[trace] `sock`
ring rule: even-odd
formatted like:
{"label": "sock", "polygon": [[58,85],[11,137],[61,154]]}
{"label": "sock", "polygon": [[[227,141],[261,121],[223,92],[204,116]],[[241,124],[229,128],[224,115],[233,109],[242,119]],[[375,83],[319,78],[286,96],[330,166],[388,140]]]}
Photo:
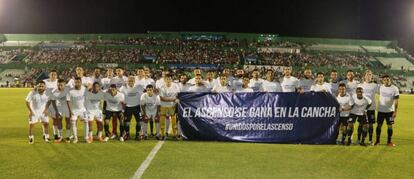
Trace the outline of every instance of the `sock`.
{"label": "sock", "polygon": [[130,131],[130,122],[125,122],[124,126],[126,126],[124,128],[126,136],[127,135],[129,135]]}
{"label": "sock", "polygon": [[342,142],[344,142],[346,138],[346,134],[347,136],[346,131],[345,129],[344,131],[342,131],[341,143]]}
{"label": "sock", "polygon": [[175,138],[177,135],[177,120],[175,115],[174,115],[170,117],[172,118],[170,119],[171,121],[172,133]]}
{"label": "sock", "polygon": [[42,131],[42,135],[45,136],[45,129],[43,125],[41,125]]}
{"label": "sock", "polygon": [[77,138],[77,128],[76,121],[71,121],[72,128],[71,126],[72,130],[72,132],[75,138]]}
{"label": "sock", "polygon": [[370,125],[368,129],[369,135],[369,141],[372,141],[373,133],[373,126]]}
{"label": "sock", "polygon": [[156,136],[160,136],[160,123],[158,122],[156,122]]}
{"label": "sock", "polygon": [[87,121],[85,121],[84,124],[84,131],[85,135],[84,137],[87,141],[89,134],[89,126]]}
{"label": "sock", "polygon": [[147,134],[148,128],[148,123],[144,123],[143,121],[142,126],[143,130],[142,131],[143,135],[145,136],[149,135]]}
{"label": "sock", "polygon": [[45,134],[45,138],[49,138],[49,134]]}
{"label": "sock", "polygon": [[122,121],[121,120],[119,125],[120,127],[120,136],[123,136],[125,132],[125,123]]}
{"label": "sock", "polygon": [[98,134],[97,134],[100,139],[102,136],[102,131],[98,131]]}
{"label": "sock", "polygon": [[348,140],[349,141],[351,141],[351,139],[353,132],[353,128],[348,128],[347,132]]}
{"label": "sock", "polygon": [[[141,135],[144,135],[145,137],[146,134],[144,125],[146,124],[142,121],[139,122],[142,129],[141,131]],[[138,130],[136,134],[138,135],[138,131],[139,132]]]}
{"label": "sock", "polygon": [[367,128],[363,128],[362,131],[362,138],[361,143],[364,143],[365,141],[365,139],[367,135],[367,131],[368,129]]}
{"label": "sock", "polygon": [[387,133],[388,135],[387,142],[390,143],[391,142],[392,134],[393,136],[393,131],[392,127],[388,127]]}
{"label": "sock", "polygon": [[58,129],[57,125],[53,125],[52,130],[53,128],[53,135],[57,135],[58,133]]}
{"label": "sock", "polygon": [[116,135],[117,133],[117,120],[112,119],[112,133]]}
{"label": "sock", "polygon": [[376,129],[376,141],[379,142],[380,141],[381,129],[380,125],[378,125]]}
{"label": "sock", "polygon": [[93,131],[89,131],[89,132],[88,136],[91,137],[93,137]]}
{"label": "sock", "polygon": [[152,120],[149,121],[150,127],[150,131],[152,135],[153,133],[154,124],[153,126],[154,122],[153,120]]}
{"label": "sock", "polygon": [[34,135],[29,135],[29,139],[33,139],[34,137]]}
{"label": "sock", "polygon": [[62,129],[58,129],[58,137],[61,138],[63,134],[63,130]]}
{"label": "sock", "polygon": [[166,135],[164,134],[169,132],[170,124],[170,119],[166,119],[165,122],[165,133],[162,135]]}
{"label": "sock", "polygon": [[70,128],[66,128],[65,134],[66,132],[66,138],[69,138],[71,134],[71,132]]}
{"label": "sock", "polygon": [[160,136],[165,136],[165,130],[166,126],[165,128],[166,124],[165,126],[166,121],[166,117],[164,116],[160,116],[160,120],[158,126],[159,124],[159,127],[160,131],[159,129]]}
{"label": "sock", "polygon": [[105,122],[104,127],[106,137],[109,137],[110,136],[109,129],[109,124]]}
{"label": "sock", "polygon": [[363,128],[361,124],[359,124],[358,127],[357,131],[358,141],[362,140],[361,139],[361,136]]}

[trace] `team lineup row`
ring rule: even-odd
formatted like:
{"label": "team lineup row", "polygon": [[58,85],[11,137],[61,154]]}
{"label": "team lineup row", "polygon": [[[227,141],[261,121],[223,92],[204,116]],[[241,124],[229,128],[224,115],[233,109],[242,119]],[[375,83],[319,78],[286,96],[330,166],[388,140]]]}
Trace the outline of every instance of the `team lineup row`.
{"label": "team lineup row", "polygon": [[[157,139],[165,139],[171,121],[172,127],[172,135],[179,139],[180,135],[176,114],[177,96],[179,92],[212,92],[216,93],[227,92],[297,92],[301,93],[309,91],[332,93],[336,97],[341,106],[340,113],[342,135],[340,142],[345,144],[345,139],[348,135],[347,145],[351,143],[354,122],[358,119],[358,140],[361,145],[365,145],[365,137],[369,132],[369,140],[372,144],[373,125],[375,121],[375,110],[378,110],[377,139],[376,144],[379,144],[379,138],[383,121],[386,120],[388,127],[388,145],[393,146],[391,141],[392,131],[392,125],[397,113],[399,92],[397,87],[391,84],[390,76],[382,76],[382,84],[372,83],[372,71],[366,70],[362,84],[355,80],[353,72],[349,70],[346,75],[346,79],[338,83],[336,71],[331,71],[331,79],[329,83],[325,82],[324,73],[317,73],[316,80],[312,79],[310,70],[304,70],[304,78],[298,79],[291,75],[292,67],[283,67],[283,78],[278,81],[274,79],[274,71],[270,69],[266,71],[266,79],[260,79],[260,70],[253,70],[250,77],[244,73],[243,69],[237,70],[234,77],[225,69],[218,78],[213,78],[214,74],[208,72],[204,81],[200,69],[194,69],[194,78],[187,81],[187,75],[179,75],[179,82],[173,82],[172,75],[167,71],[163,72],[161,78],[155,81],[142,69],[137,69],[137,75],[124,76],[122,68],[113,69],[108,68],[106,77],[102,78],[100,73],[95,73],[90,77],[86,77],[82,67],[76,67],[76,76],[67,81],[57,78],[57,71],[51,70],[48,79],[38,82],[37,86],[27,95],[26,104],[29,110],[29,143],[34,143],[33,130],[35,123],[42,122],[44,140],[49,142],[48,121],[49,115],[53,120],[53,131],[56,143],[63,141],[62,120],[66,119],[66,141],[76,143],[78,139],[77,134],[77,120],[81,119],[85,124],[85,141],[91,143],[94,139],[92,131],[93,121],[96,121],[98,131],[95,139],[102,141],[118,138],[122,141],[130,139],[130,127],[132,116],[136,119],[136,130],[135,139],[146,139],[148,135],[148,122],[150,126],[150,132],[152,136],[155,121]],[[378,109],[375,98],[376,92],[380,94]],[[109,131],[109,123],[112,119],[112,132]],[[117,127],[119,121],[120,136],[117,135]],[[103,129],[106,133],[103,138]],[[103,108],[100,106],[103,100]]]}

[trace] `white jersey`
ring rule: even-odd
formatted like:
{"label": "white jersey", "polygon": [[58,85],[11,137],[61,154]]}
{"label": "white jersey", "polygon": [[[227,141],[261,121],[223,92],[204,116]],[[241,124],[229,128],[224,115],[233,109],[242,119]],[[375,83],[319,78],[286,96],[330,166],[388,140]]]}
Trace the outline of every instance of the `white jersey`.
{"label": "white jersey", "polygon": [[53,90],[52,93],[52,100],[55,100],[56,106],[59,108],[67,108],[67,102],[66,98],[69,91],[70,90],[69,87],[65,87],[63,91],[61,91],[58,89]]}
{"label": "white jersey", "polygon": [[360,115],[364,115],[368,105],[371,105],[372,102],[368,97],[364,96],[360,99],[358,98],[356,94],[354,94],[352,98],[354,104],[351,110],[351,114]]}
{"label": "white jersey", "polygon": [[215,79],[210,80],[212,81],[206,80],[205,79],[204,84],[209,91],[211,91],[213,87],[218,85],[219,83],[220,82]]}
{"label": "white jersey", "polygon": [[351,94],[351,95],[355,94],[356,90],[357,87],[359,83],[358,81],[354,80],[351,82],[347,80],[344,80],[340,83],[344,83],[346,85],[346,89],[347,93]]}
{"label": "white jersey", "polygon": [[232,92],[232,88],[228,85],[227,86],[223,86],[220,84],[215,86],[214,86],[212,90],[212,92],[222,93],[225,92]]}
{"label": "white jersey", "polygon": [[376,103],[375,94],[378,93],[379,87],[379,85],[375,83],[372,82],[370,83],[365,82],[358,85],[359,88],[360,86],[363,90],[364,97],[365,96],[371,99],[372,103],[368,110],[375,110],[376,108]]}
{"label": "white jersey", "polygon": [[116,76],[112,78],[110,84],[115,84],[117,89],[122,88],[120,87],[125,86],[128,80],[129,79],[125,76],[119,77],[120,76]]}
{"label": "white jersey", "polygon": [[[191,85],[195,85],[196,84],[195,80],[195,76],[194,78],[191,78],[187,83]],[[202,83],[205,84],[205,82],[206,81],[202,80]]]}
{"label": "white jersey", "polygon": [[[168,87],[165,85],[161,87],[159,95],[160,97],[171,98],[176,98],[178,94],[180,91],[180,89],[178,85],[174,83],[172,83],[170,87]],[[161,101],[160,105],[163,106],[167,107],[171,107],[175,105],[175,102],[167,102]]]}
{"label": "white jersey", "polygon": [[101,80],[102,90],[103,92],[107,92],[107,91],[109,88],[110,87],[112,78],[104,77],[106,78],[102,78]]}
{"label": "white jersey", "polygon": [[243,81],[242,83],[243,79],[241,78],[235,78],[231,81],[230,85],[233,90],[235,90],[242,87]]}
{"label": "white jersey", "polygon": [[298,87],[301,88],[303,88],[304,91],[307,92],[311,90],[311,86],[314,84],[314,80],[312,79],[301,78],[298,83]]}
{"label": "white jersey", "polygon": [[316,84],[312,85],[310,90],[316,92],[325,92],[332,93],[331,88],[330,90],[330,86],[329,84],[324,82],[322,85],[318,84]]}
{"label": "white jersey", "polygon": [[47,102],[51,99],[50,94],[45,91],[41,94],[38,92],[33,90],[31,91],[30,91],[25,100],[30,103],[30,106],[33,112],[37,114],[40,114],[45,110]]}
{"label": "white jersey", "polygon": [[155,116],[157,112],[157,108],[160,104],[160,100],[159,96],[154,94],[151,96],[150,97],[147,93],[143,93],[145,94],[142,94],[140,103],[142,107],[144,105],[145,105],[145,109],[144,107],[145,112],[147,115],[147,117],[151,117],[151,115]]}
{"label": "white jersey", "polygon": [[264,80],[262,84],[262,89],[260,89],[264,92],[282,92],[282,88],[279,82],[273,81]]}
{"label": "white jersey", "polygon": [[329,83],[332,94],[337,94],[338,90],[339,84],[338,82],[331,82]]}
{"label": "white jersey", "polygon": [[393,112],[395,111],[395,107],[394,100],[398,98],[399,98],[399,91],[397,87],[393,85],[389,86],[381,85],[379,89],[379,94],[380,92],[379,99],[378,112]]}
{"label": "white jersey", "polygon": [[135,77],[135,85],[141,86],[143,90],[144,89],[145,89],[147,85],[151,84],[150,83],[146,78],[143,78],[139,79],[139,77]]}
{"label": "white jersey", "polygon": [[58,82],[57,78],[55,81],[51,81],[51,79],[44,79],[46,80],[42,80],[45,82],[47,90],[49,90],[49,92],[51,92],[56,89],[57,89],[57,83],[58,85],[57,80]]}
{"label": "white jersey", "polygon": [[188,90],[190,92],[209,92],[208,88],[206,86],[202,85],[201,86],[193,85],[195,86],[191,86]]}
{"label": "white jersey", "polygon": [[126,106],[128,107],[132,107],[137,106],[140,104],[140,98],[143,93],[144,89],[142,85],[137,85],[137,84],[132,87],[128,86],[130,85],[122,86],[119,91],[124,94]]}
{"label": "white jersey", "polygon": [[[340,108],[345,109],[350,109],[354,103],[353,104],[353,99],[350,95],[346,93],[345,96],[340,96],[338,93],[338,96],[336,98],[339,104],[340,104]],[[346,110],[348,111],[344,111],[340,112],[340,117],[348,117],[350,113],[350,110]]]}
{"label": "white jersey", "polygon": [[96,77],[94,76],[90,78],[91,82],[91,84],[95,83],[96,81],[102,88],[102,78],[100,77]]}
{"label": "white jersey", "polygon": [[87,90],[86,95],[85,102],[87,111],[101,111],[101,102],[104,98],[104,93],[100,91],[96,93],[95,93],[88,91]]}
{"label": "white jersey", "polygon": [[245,93],[254,92],[254,90],[253,89],[249,87],[245,88],[242,87],[235,90],[236,93]]}
{"label": "white jersey", "polygon": [[298,88],[298,86],[299,80],[295,77],[291,76],[289,77],[283,77],[282,80],[281,84],[282,88],[282,91],[285,92],[295,92],[296,88]]}
{"label": "white jersey", "polygon": [[77,90],[74,88],[71,89],[68,93],[66,99],[69,102],[71,102],[71,110],[74,111],[84,111],[86,110],[85,105],[85,95],[87,90],[86,89],[84,86],[80,86],[82,87],[78,90]]}
{"label": "white jersey", "polygon": [[118,93],[114,96],[113,96],[109,93],[105,93],[104,98],[104,99],[107,103],[106,110],[109,111],[115,112],[122,111],[122,103],[124,103],[125,98],[123,93],[117,92]]}
{"label": "white jersey", "polygon": [[[84,76],[82,77],[81,78],[81,82],[84,87],[89,87],[87,86],[92,84],[92,82],[91,78]],[[69,88],[74,88],[75,84],[75,82],[74,78],[71,78],[67,84],[67,86],[71,87]]]}
{"label": "white jersey", "polygon": [[155,83],[154,79],[150,78],[145,78],[145,79],[147,82],[147,84],[150,84],[154,86],[155,88]]}
{"label": "white jersey", "polygon": [[248,86],[253,89],[254,92],[258,92],[262,90],[262,87],[263,83],[265,80],[259,78],[257,80],[253,79],[250,79]]}
{"label": "white jersey", "polygon": [[164,78],[161,78],[157,80],[155,84],[156,89],[161,89],[162,85],[163,87],[165,83],[164,80]]}
{"label": "white jersey", "polygon": [[187,83],[186,84],[178,83],[179,89],[180,87],[180,92],[189,92],[189,87],[190,89],[191,85]]}

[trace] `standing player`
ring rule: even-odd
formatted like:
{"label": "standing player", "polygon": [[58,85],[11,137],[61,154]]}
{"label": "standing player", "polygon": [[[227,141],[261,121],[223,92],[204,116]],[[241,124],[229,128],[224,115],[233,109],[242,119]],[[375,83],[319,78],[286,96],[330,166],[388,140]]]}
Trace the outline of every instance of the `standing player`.
{"label": "standing player", "polygon": [[57,133],[58,137],[55,140],[56,143],[60,143],[62,139],[62,122],[63,118],[65,118],[66,124],[66,128],[65,126],[66,132],[66,137],[69,138],[70,136],[70,115],[68,109],[66,98],[67,95],[69,91],[69,87],[66,86],[66,81],[62,79],[58,79],[57,89],[53,90],[51,96],[52,94],[52,99],[55,103],[57,107],[58,115],[56,116],[57,128]]}
{"label": "standing player", "polygon": [[[128,80],[129,79],[125,76],[124,75],[124,69],[120,67],[117,67],[115,70],[115,77],[112,78],[110,84],[115,84],[117,90],[118,90],[123,86],[125,86]],[[112,131],[115,132],[111,137],[111,139],[115,139],[117,137],[116,133],[118,124],[118,120],[112,120]],[[120,127],[121,129],[121,126]]]}
{"label": "standing player", "polygon": [[303,75],[305,75],[301,78],[300,79],[298,83],[299,90],[303,92],[307,92],[310,91],[311,86],[314,84],[314,80],[312,78],[312,73],[311,69],[308,68],[304,70]]}
{"label": "standing player", "polygon": [[[124,123],[123,125],[124,119],[122,113],[123,109],[124,99],[124,95],[118,91],[115,84],[111,84],[109,88],[107,93],[104,94],[104,98],[107,103],[106,108],[106,110],[107,114],[105,114],[104,125],[105,133],[106,137],[105,137],[104,141],[108,141],[109,139],[110,134],[109,129],[109,121],[112,117],[113,122],[115,120],[120,122],[120,128],[121,136],[124,136]],[[115,139],[117,136],[117,129],[116,127],[114,128],[113,126],[112,130],[112,134],[111,139]],[[124,141],[124,137],[119,137],[120,141]]]}
{"label": "standing player", "polygon": [[297,91],[299,80],[295,77],[291,76],[292,71],[292,67],[290,66],[285,66],[283,70],[284,76],[281,81],[282,91],[285,92],[293,92]]}
{"label": "standing player", "polygon": [[87,112],[88,120],[89,131],[88,132],[88,138],[87,143],[91,143],[93,140],[92,131],[93,133],[93,121],[96,120],[98,135],[98,140],[102,142],[103,142],[102,134],[103,128],[103,117],[101,107],[101,101],[102,101],[104,97],[104,93],[101,91],[101,87],[99,83],[98,82],[94,82],[91,90],[86,92],[85,99],[85,104]]}
{"label": "standing player", "polygon": [[324,82],[324,74],[322,72],[318,72],[317,75],[317,77],[315,81],[316,83],[311,86],[310,90],[312,91],[319,92],[323,92],[332,93],[331,88],[330,90],[330,85]]}
{"label": "standing player", "polygon": [[163,85],[164,87],[165,81],[166,80],[164,80],[166,76],[167,75],[169,74],[169,70],[167,69],[163,69],[162,73],[161,74],[161,78],[158,79],[155,84],[157,86],[155,86],[158,91],[160,90]]}
{"label": "standing player", "polygon": [[241,87],[235,90],[235,92],[239,93],[254,92],[252,88],[249,87],[250,80],[248,76],[249,75],[245,75],[243,78],[243,83]]}
{"label": "standing player", "polygon": [[[372,105],[370,107],[367,111],[368,122],[369,144],[373,145],[372,139],[373,133],[373,126],[375,122],[375,116],[376,102],[375,95],[378,91],[379,87],[379,85],[372,81],[372,71],[370,70],[366,70],[365,73],[364,78],[364,82],[358,85],[358,87],[362,87],[364,96],[368,97],[372,101]],[[362,133],[362,127],[360,124],[358,127],[358,139],[359,139]]]}
{"label": "standing player", "polygon": [[217,85],[218,83],[218,81],[219,80],[215,79],[215,75],[213,71],[211,70],[209,70],[206,75],[206,80],[205,78],[204,84],[209,92],[210,91],[211,91],[213,87]]}
{"label": "standing player", "polygon": [[168,116],[171,120],[172,126],[173,136],[179,138],[177,135],[176,112],[176,106],[179,101],[177,97],[177,96],[180,91],[179,86],[173,83],[172,82],[172,76],[169,74],[165,76],[165,85],[161,87],[160,92],[159,94],[161,103],[160,104],[160,125],[161,139],[165,141],[165,134],[168,133],[169,125],[169,120],[166,120]]}
{"label": "standing player", "polygon": [[69,80],[70,81],[66,84],[71,88],[74,88],[75,84],[75,79],[77,77],[79,77],[81,80],[81,84],[87,88],[88,90],[91,87],[92,83],[90,78],[83,75],[85,74],[85,73],[83,68],[79,66],[75,68],[76,75],[75,78],[73,78]]}
{"label": "standing player", "polygon": [[[159,141],[160,137],[160,128],[158,114],[160,104],[160,100],[159,96],[154,94],[154,88],[151,84],[146,87],[146,93],[142,94],[140,102],[141,104],[141,110],[143,114],[142,126],[143,130],[142,129],[141,139],[147,139],[148,121],[150,120],[155,121],[156,125],[156,137]],[[151,135],[152,133],[154,131],[151,131]]]}
{"label": "standing player", "polygon": [[236,74],[232,81],[229,81],[229,79],[227,75],[226,76],[227,82],[228,80],[230,85],[233,89],[234,90],[240,88],[241,88],[241,87],[243,83],[244,70],[242,68],[239,68],[236,70]]}
{"label": "standing player", "polygon": [[383,82],[379,89],[380,96],[379,97],[378,113],[377,117],[376,140],[375,145],[379,145],[380,141],[381,129],[383,123],[385,119],[388,129],[387,130],[388,137],[387,138],[387,145],[393,147],[395,146],[391,139],[392,138],[393,130],[392,126],[394,123],[395,118],[397,117],[397,113],[399,101],[399,91],[397,87],[391,84],[391,80],[389,76],[388,75],[384,75],[382,80]]}
{"label": "standing player", "polygon": [[338,89],[338,94],[336,98],[338,102],[340,105],[340,110],[339,108],[340,114],[340,130],[341,134],[342,134],[340,143],[343,144],[345,144],[345,140],[347,135],[347,127],[351,108],[352,110],[353,103],[353,99],[350,95],[346,93],[346,85],[342,83],[340,83]]}
{"label": "standing player", "polygon": [[354,106],[353,104],[350,114],[350,117],[348,121],[348,140],[347,145],[351,145],[351,139],[353,131],[355,121],[358,121],[363,126],[362,135],[362,140],[358,140],[360,145],[362,146],[366,146],[365,141],[366,136],[367,134],[368,126],[367,111],[371,104],[372,103],[370,99],[364,96],[363,95],[363,90],[361,87],[357,87],[356,89],[356,93],[352,98],[353,102]]}
{"label": "standing player", "polygon": [[[85,125],[84,130],[85,128],[85,136],[84,136],[86,141],[90,140],[88,137],[89,128],[88,121],[87,113],[85,105],[85,99],[86,89],[82,84],[82,79],[79,77],[75,77],[74,80],[74,88],[71,89],[68,93],[66,98],[71,122],[72,133],[74,137],[72,141],[73,143],[77,143],[78,142],[77,131],[77,122],[78,118],[79,118],[84,121]],[[66,141],[69,142],[69,140]]]}
{"label": "standing player", "polygon": [[113,80],[114,75],[113,70],[112,68],[108,68],[106,72],[106,77],[104,78],[102,78],[101,83],[101,87],[103,92],[107,92],[107,90],[108,90],[111,83],[112,78]]}
{"label": "standing player", "polygon": [[99,83],[100,86],[102,86],[102,81],[101,72],[101,68],[97,67],[95,69],[94,67],[94,71],[93,74],[91,78],[91,82],[92,84],[96,82]]}
{"label": "standing player", "polygon": [[341,83],[345,83],[347,87],[347,93],[351,95],[355,94],[355,90],[357,87],[359,83],[359,81],[354,80],[354,72],[352,70],[348,70],[346,74],[346,78],[348,79],[342,81]]}
{"label": "standing player", "polygon": [[[125,113],[124,118],[125,116],[124,127],[125,133],[122,137],[126,140],[130,138],[130,126],[131,120],[133,115],[136,121],[136,127],[135,140],[139,140],[139,133],[141,129],[140,120],[140,99],[145,87],[146,86],[142,86],[145,85],[147,81],[145,80],[143,75],[141,79],[138,77],[137,79],[141,81],[136,82],[134,76],[129,76],[128,79],[127,85],[120,88],[120,92],[124,94],[125,100]],[[142,76],[143,74],[143,70],[140,72]]]}
{"label": "standing player", "polygon": [[266,72],[266,80],[263,81],[262,88],[261,90],[264,92],[282,92],[282,88],[279,82],[275,81],[274,78],[274,71],[272,69],[268,69]]}
{"label": "standing player", "polygon": [[260,77],[260,73],[258,69],[254,69],[252,72],[252,79],[250,79],[249,83],[249,87],[251,87],[252,88],[254,92],[258,92],[263,89],[262,88],[262,87],[264,80],[260,78],[258,77]]}
{"label": "standing player", "polygon": [[332,94],[336,95],[338,91],[338,85],[339,85],[337,77],[337,72],[336,70],[332,70],[330,76],[331,77],[329,85],[330,85],[330,88],[332,92]]}
{"label": "standing player", "polygon": [[194,77],[195,81],[195,84],[188,89],[189,92],[209,92],[208,88],[204,85],[202,78],[200,74],[199,74]]}
{"label": "standing player", "polygon": [[191,85],[195,85],[196,81],[195,83],[195,78],[197,75],[201,75],[202,74],[201,69],[197,67],[197,69],[196,67],[193,71],[194,77],[187,82]]}
{"label": "standing player", "polygon": [[220,77],[220,84],[217,85],[213,87],[212,92],[215,93],[232,92],[232,90],[227,80],[227,76],[222,74]]}
{"label": "standing player", "polygon": [[48,116],[47,118],[48,112],[48,108],[50,104],[49,100],[50,98],[46,92],[46,86],[44,81],[40,81],[38,84],[36,89],[29,92],[28,96],[26,98],[26,105],[29,111],[29,144],[33,144],[34,142],[34,137],[33,133],[34,125],[40,121],[42,123],[45,130],[45,139],[44,137],[45,142],[49,142],[49,133]]}
{"label": "standing player", "polygon": [[181,74],[180,77],[180,83],[178,83],[180,90],[180,92],[188,92],[188,91],[191,86],[189,83],[187,83],[188,78],[186,74]]}
{"label": "standing player", "polygon": [[[46,85],[47,94],[48,93],[50,93],[57,88],[58,80],[58,75],[56,70],[52,69],[49,73],[49,78],[42,81],[44,81]],[[51,105],[48,112],[53,121],[53,133],[55,141],[57,138],[58,140],[58,126],[57,128],[58,123],[56,117],[55,111]],[[43,127],[42,130],[44,131]]]}

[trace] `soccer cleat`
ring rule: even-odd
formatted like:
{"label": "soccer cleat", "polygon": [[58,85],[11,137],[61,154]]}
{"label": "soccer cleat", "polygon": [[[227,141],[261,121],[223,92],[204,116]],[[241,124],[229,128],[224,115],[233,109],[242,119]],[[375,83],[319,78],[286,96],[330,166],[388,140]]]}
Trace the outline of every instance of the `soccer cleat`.
{"label": "soccer cleat", "polygon": [[367,144],[363,142],[360,142],[359,145],[361,146],[365,146],[366,148]]}
{"label": "soccer cleat", "polygon": [[159,136],[155,136],[156,140],[160,140],[160,137]]}
{"label": "soccer cleat", "polygon": [[371,141],[369,141],[369,145],[373,146],[375,144]]}
{"label": "soccer cleat", "polygon": [[65,140],[66,143],[70,143],[71,140],[70,137],[67,137]]}
{"label": "soccer cleat", "polygon": [[29,144],[34,144],[34,138],[30,138],[29,136]]}
{"label": "soccer cleat", "polygon": [[90,137],[85,141],[89,144],[93,142],[93,138],[91,137]]}
{"label": "soccer cleat", "polygon": [[139,141],[140,139],[140,138],[137,134],[134,139],[135,140]]}
{"label": "soccer cleat", "polygon": [[145,136],[143,135],[141,135],[140,138],[140,140],[145,140]]}
{"label": "soccer cleat", "polygon": [[122,142],[124,142],[124,138],[122,137],[121,137],[118,139]]}
{"label": "soccer cleat", "polygon": [[49,143],[50,139],[49,138],[45,138],[44,141],[47,143]]}
{"label": "soccer cleat", "polygon": [[59,139],[55,139],[54,142],[55,143],[61,143],[62,142],[62,138],[57,138]]}
{"label": "soccer cleat", "polygon": [[104,142],[108,142],[109,141],[109,137],[105,137],[104,140]]}
{"label": "soccer cleat", "polygon": [[102,137],[98,137],[97,141],[98,140],[101,142],[105,142],[105,141]]}
{"label": "soccer cleat", "polygon": [[78,142],[78,138],[76,137],[74,137],[72,143],[77,143]]}
{"label": "soccer cleat", "polygon": [[54,136],[55,141],[56,140],[60,137],[56,134]]}
{"label": "soccer cleat", "polygon": [[374,144],[374,146],[379,146],[380,142],[378,141],[377,140]]}
{"label": "soccer cleat", "polygon": [[113,134],[110,139],[114,139],[118,136],[116,134]]}
{"label": "soccer cleat", "polygon": [[387,146],[391,147],[395,147],[397,145],[393,144],[395,143],[389,142],[388,141]]}

